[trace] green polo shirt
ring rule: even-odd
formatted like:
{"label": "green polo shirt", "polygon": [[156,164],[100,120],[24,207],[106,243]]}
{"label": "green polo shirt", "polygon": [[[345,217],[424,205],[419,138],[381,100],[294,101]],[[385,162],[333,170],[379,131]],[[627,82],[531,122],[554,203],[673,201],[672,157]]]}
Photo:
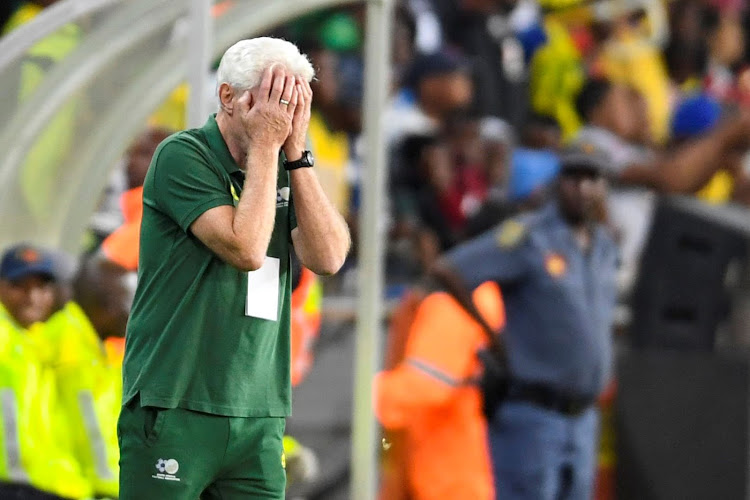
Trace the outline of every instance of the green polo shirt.
{"label": "green polo shirt", "polygon": [[[140,241],[139,282],[128,326],[123,371],[123,403],[139,395],[141,405],[169,408],[177,407],[214,414],[238,417],[285,417],[291,412],[290,358],[290,323],[291,277],[289,255],[292,229],[296,226],[288,172],[279,167],[275,225],[267,253],[266,263],[273,260],[272,275],[278,274],[278,283],[267,278],[258,285],[258,280],[224,262],[190,232],[190,225],[205,211],[221,205],[237,205],[245,177],[234,161],[219,130],[215,117],[211,116],[203,128],[180,132],[165,140],[155,152],[144,186],[144,206]],[[257,314],[258,305],[266,300],[247,301],[247,296],[265,299],[278,292],[277,308],[259,306],[273,318]],[[245,308],[254,309],[250,316]]]}

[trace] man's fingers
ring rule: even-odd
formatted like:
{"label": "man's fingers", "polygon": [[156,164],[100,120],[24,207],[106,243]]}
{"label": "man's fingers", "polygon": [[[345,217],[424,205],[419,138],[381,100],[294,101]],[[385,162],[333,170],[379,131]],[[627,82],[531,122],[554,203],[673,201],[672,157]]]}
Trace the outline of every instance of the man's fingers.
{"label": "man's fingers", "polygon": [[292,93],[289,100],[289,105],[287,106],[287,110],[290,116],[294,116],[296,111],[299,99],[299,93],[296,84],[293,88]]}
{"label": "man's fingers", "polygon": [[299,85],[295,84],[293,92],[292,101],[293,106],[297,106],[299,102],[300,96]]}
{"label": "man's fingers", "polygon": [[309,83],[304,79],[302,85],[302,90],[304,94],[305,102],[306,105],[304,109],[308,114],[310,113],[313,95],[312,89]]}
{"label": "man's fingers", "polygon": [[303,112],[307,103],[307,99],[306,98],[304,89],[302,84],[298,82],[297,86],[297,99],[298,99],[297,103],[296,114]]}
{"label": "man's fingers", "polygon": [[305,92],[306,100],[310,102],[312,101],[313,91],[311,87],[309,82],[307,80],[303,79],[303,84]]}
{"label": "man's fingers", "polygon": [[278,105],[282,97],[283,92],[285,87],[286,79],[286,75],[282,68],[276,65],[273,72],[273,85],[269,97],[269,103]]}
{"label": "man's fingers", "polygon": [[268,99],[272,87],[273,81],[273,67],[269,67],[264,71],[260,86],[259,93],[259,99]]}
{"label": "man's fingers", "polygon": [[295,89],[295,78],[292,76],[286,76],[284,84],[284,88],[280,100],[281,105],[284,105],[284,101],[288,107],[291,102],[293,93]]}

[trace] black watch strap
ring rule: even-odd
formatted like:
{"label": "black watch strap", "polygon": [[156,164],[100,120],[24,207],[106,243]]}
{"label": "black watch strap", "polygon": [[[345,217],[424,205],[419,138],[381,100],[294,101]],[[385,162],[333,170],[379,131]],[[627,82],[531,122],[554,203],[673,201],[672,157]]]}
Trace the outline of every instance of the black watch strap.
{"label": "black watch strap", "polygon": [[314,159],[311,152],[307,150],[303,152],[302,156],[299,160],[293,161],[285,161],[284,166],[285,170],[289,171],[301,168],[309,168],[314,166]]}

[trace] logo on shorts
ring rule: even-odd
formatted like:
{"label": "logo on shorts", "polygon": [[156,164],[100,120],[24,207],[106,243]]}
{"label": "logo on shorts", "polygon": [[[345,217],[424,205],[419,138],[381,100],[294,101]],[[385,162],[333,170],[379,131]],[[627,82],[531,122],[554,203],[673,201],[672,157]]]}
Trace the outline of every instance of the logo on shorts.
{"label": "logo on shorts", "polygon": [[159,458],[155,466],[157,470],[157,474],[153,475],[152,474],[152,478],[164,480],[175,481],[180,481],[180,479],[174,475],[179,471],[179,463],[174,459],[166,459]]}
{"label": "logo on shorts", "polygon": [[277,190],[277,208],[285,207],[288,206],[290,195],[290,187],[283,187]]}

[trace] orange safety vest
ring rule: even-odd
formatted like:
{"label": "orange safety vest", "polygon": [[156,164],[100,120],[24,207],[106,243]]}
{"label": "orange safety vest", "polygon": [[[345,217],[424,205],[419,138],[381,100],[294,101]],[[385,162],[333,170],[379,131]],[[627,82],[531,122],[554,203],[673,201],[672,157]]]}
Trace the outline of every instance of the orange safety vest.
{"label": "orange safety vest", "polygon": [[124,358],[125,342],[125,337],[110,337],[104,340],[104,346],[107,359],[112,365],[121,366]]}
{"label": "orange safety vest", "polygon": [[120,201],[122,212],[125,220],[124,224],[107,237],[102,244],[102,249],[107,259],[130,271],[136,271],[138,266],[140,231],[140,227],[143,214],[143,186],[127,190],[122,195]]}
{"label": "orange safety vest", "polygon": [[[406,464],[408,459],[406,447],[406,432],[396,429],[384,429],[383,435],[388,445],[387,452],[381,455],[381,464],[380,484],[378,496],[379,500],[409,500],[409,490]],[[411,326],[422,302],[426,295],[423,290],[417,288],[407,290],[393,311],[390,321],[383,366],[383,370],[392,370],[404,360],[406,345]]]}
{"label": "orange safety vest", "polygon": [[[437,292],[427,296],[420,305],[410,329],[403,360],[393,369],[379,373],[374,380],[374,403],[376,415],[387,430],[400,430],[405,442],[403,447],[408,487],[408,498],[416,500],[494,500],[494,490],[488,446],[486,421],[482,411],[481,395],[474,381],[482,369],[475,352],[487,345],[486,336],[481,327],[445,292]],[[486,282],[475,290],[473,296],[475,304],[491,326],[498,329],[504,324],[504,310],[498,285]]]}
{"label": "orange safety vest", "polygon": [[321,317],[321,287],[318,277],[308,269],[303,267],[299,285],[293,290],[291,300],[291,378],[292,386],[297,386],[305,377],[312,366],[314,360],[313,349],[314,344],[320,333]]}

